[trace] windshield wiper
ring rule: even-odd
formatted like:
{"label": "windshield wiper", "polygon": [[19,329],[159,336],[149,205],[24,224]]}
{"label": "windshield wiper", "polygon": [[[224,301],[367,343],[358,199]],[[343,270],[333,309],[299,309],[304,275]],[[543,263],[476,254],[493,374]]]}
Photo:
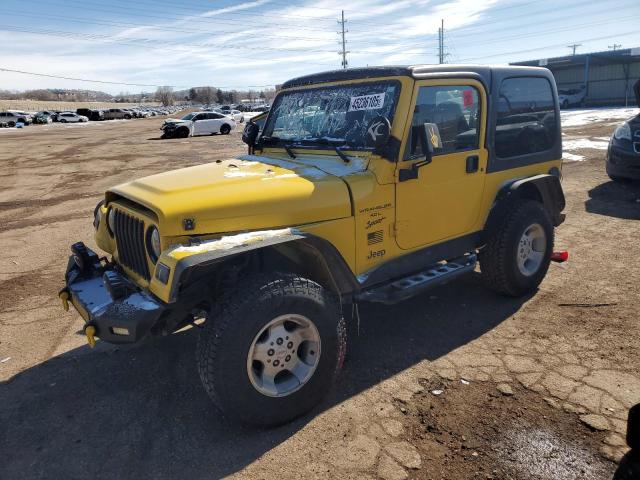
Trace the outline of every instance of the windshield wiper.
{"label": "windshield wiper", "polygon": [[350,163],[350,158],[337,146],[335,146],[334,149],[338,156],[346,163]]}
{"label": "windshield wiper", "polygon": [[290,145],[282,144],[284,145],[282,145],[289,157],[293,159],[296,159],[296,155],[293,152]]}

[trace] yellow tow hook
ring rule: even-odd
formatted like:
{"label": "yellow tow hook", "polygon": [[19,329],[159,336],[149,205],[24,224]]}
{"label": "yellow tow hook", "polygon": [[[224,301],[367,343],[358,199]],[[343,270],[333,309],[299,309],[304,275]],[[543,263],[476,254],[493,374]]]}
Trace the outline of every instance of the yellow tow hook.
{"label": "yellow tow hook", "polygon": [[96,343],[95,336],[96,331],[94,326],[90,325],[84,328],[88,343],[91,348],[95,347]]}
{"label": "yellow tow hook", "polygon": [[65,311],[69,311],[69,294],[67,291],[64,291],[60,292],[59,297],[61,299],[62,305]]}

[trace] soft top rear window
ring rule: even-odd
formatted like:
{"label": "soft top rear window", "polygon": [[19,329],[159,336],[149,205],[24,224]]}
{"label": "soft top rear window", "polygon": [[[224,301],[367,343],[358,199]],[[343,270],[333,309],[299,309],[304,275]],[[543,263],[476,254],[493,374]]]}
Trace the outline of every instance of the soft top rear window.
{"label": "soft top rear window", "polygon": [[544,77],[514,77],[504,79],[500,87],[497,112],[495,139],[495,150],[497,157],[506,158],[536,153],[548,150],[554,146],[557,140],[557,122],[553,92],[550,82]]}

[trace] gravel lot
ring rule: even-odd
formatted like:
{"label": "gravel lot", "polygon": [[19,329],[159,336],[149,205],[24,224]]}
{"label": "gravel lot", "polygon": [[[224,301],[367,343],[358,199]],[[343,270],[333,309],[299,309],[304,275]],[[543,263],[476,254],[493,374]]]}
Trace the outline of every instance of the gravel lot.
{"label": "gravel lot", "polygon": [[598,147],[620,121],[603,116],[565,128],[565,140],[589,139],[593,142],[573,142],[571,153],[585,160],[565,164],[563,184],[567,198],[567,220],[557,231],[556,248],[570,250],[570,262],[552,266],[538,293],[528,298],[507,300],[483,289],[476,274],[396,306],[362,307],[360,332],[352,329],[346,369],[335,392],[312,414],[284,427],[264,432],[240,428],[219,418],[200,385],[194,361],[195,334],[192,329],[137,346],[116,348],[99,342],[95,350],[86,347],[79,315],[62,311],[56,295],[62,283],[70,243],[81,239],[93,247],[91,211],[107,187],[133,178],[230,156],[245,151],[239,134],[160,141],[159,119],[73,125],[52,125],[0,131],[0,246],[0,289],[0,478],[216,478],[229,475],[245,478],[360,478],[607,479],[622,453],[627,408],[640,401],[640,361],[637,354],[640,298],[639,185],[611,183],[604,173],[604,151]]}

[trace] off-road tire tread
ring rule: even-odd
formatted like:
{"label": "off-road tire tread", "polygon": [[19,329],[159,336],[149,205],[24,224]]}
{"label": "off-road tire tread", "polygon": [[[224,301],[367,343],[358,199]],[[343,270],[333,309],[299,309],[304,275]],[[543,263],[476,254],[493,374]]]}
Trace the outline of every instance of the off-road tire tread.
{"label": "off-road tire tread", "polygon": [[[511,240],[509,233],[516,223],[521,217],[523,211],[533,206],[540,209],[541,213],[548,216],[548,214],[541,203],[533,200],[523,199],[517,201],[510,209],[500,225],[489,239],[484,247],[480,252],[479,259],[481,270],[481,275],[486,286],[498,293],[503,295],[515,297],[519,296],[523,293],[515,288],[509,280],[507,269],[509,262],[508,258]],[[551,229],[551,245],[553,245],[553,226]]]}
{"label": "off-road tire tread", "polygon": [[[209,312],[209,316],[199,337],[196,352],[198,371],[203,385],[214,404],[223,415],[238,417],[234,412],[226,411],[213,381],[217,356],[220,350],[220,344],[225,332],[238,320],[238,313],[245,304],[257,304],[259,300],[264,300],[273,305],[281,305],[286,294],[301,294],[319,299],[324,296],[326,301],[333,301],[336,312],[340,312],[338,300],[334,295],[313,281],[293,274],[275,272],[267,274],[260,274],[247,278],[242,287],[222,295],[215,303]],[[341,369],[346,352],[346,325],[341,315],[338,326],[340,339],[339,359],[332,380],[332,384],[336,380]]]}

